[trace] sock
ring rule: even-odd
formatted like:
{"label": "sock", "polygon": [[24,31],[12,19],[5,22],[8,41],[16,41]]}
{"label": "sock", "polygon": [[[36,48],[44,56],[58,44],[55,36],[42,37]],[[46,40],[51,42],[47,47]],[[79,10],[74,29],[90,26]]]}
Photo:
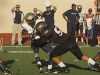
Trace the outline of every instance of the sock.
{"label": "sock", "polygon": [[3,71],[7,71],[6,67],[5,67],[4,63],[0,63],[0,65]]}
{"label": "sock", "polygon": [[38,57],[39,57],[39,53],[35,53],[35,58]]}
{"label": "sock", "polygon": [[39,61],[36,63],[39,65],[41,65],[41,62]]}
{"label": "sock", "polygon": [[48,69],[52,69],[53,65],[54,62],[51,60],[49,60],[48,67]]}
{"label": "sock", "polygon": [[76,42],[78,42],[78,38],[76,38]]}
{"label": "sock", "polygon": [[89,63],[93,65],[96,63],[93,59],[89,58],[88,60],[88,64]]}
{"label": "sock", "polygon": [[61,61],[58,65],[61,67],[65,67],[66,65]]}
{"label": "sock", "polygon": [[48,69],[52,69],[52,65],[48,65]]}
{"label": "sock", "polygon": [[35,60],[36,58],[37,65],[42,65],[40,59],[40,57],[36,57]]}
{"label": "sock", "polygon": [[81,42],[83,43],[83,38],[81,38]]}

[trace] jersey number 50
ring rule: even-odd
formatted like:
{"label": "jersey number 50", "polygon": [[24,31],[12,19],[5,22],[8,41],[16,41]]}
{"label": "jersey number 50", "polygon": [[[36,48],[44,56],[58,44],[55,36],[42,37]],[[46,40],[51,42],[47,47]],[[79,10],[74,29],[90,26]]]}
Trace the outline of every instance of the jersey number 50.
{"label": "jersey number 50", "polygon": [[56,27],[55,26],[54,31],[60,36],[62,36],[63,32],[59,29]]}

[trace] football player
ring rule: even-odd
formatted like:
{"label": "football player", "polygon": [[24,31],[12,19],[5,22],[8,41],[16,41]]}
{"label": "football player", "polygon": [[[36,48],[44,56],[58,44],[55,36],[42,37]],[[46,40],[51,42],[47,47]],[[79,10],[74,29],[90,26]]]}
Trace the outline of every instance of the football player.
{"label": "football player", "polygon": [[80,5],[78,5],[77,8],[80,18],[78,24],[77,23],[76,34],[76,42],[78,42],[78,35],[80,30],[81,42],[84,46],[85,44],[83,39],[85,32],[84,17],[85,15],[84,11],[82,11],[82,6]]}
{"label": "football player", "polygon": [[56,43],[58,44],[53,50],[50,54],[50,59],[52,59],[55,63],[61,67],[63,72],[67,73],[71,72],[70,71],[67,67],[58,56],[62,55],[63,54],[64,54],[69,51],[73,53],[79,60],[82,60],[92,64],[93,65],[100,71],[100,65],[98,64],[87,55],[83,54],[80,49],[75,40],[75,38],[67,34],[66,34],[60,30],[57,26],[51,27],[53,28],[48,27],[48,26],[45,22],[41,21],[40,23],[39,21],[35,27],[36,32],[38,35],[39,37],[40,35],[40,39],[36,40],[33,42],[32,41],[32,45],[39,46],[43,44],[43,43],[47,41]]}
{"label": "football player", "polygon": [[93,18],[92,9],[90,8],[89,7],[88,12],[85,16],[86,24],[86,42],[88,47],[88,37],[90,36],[92,40],[93,33],[93,29],[92,18]]}
{"label": "football player", "polygon": [[[28,15],[27,13],[25,19],[27,23],[22,24],[22,28],[23,28],[27,30],[30,37],[32,43],[34,40],[41,38],[37,36],[36,38],[33,34],[34,33],[35,34],[34,28],[35,24],[39,21],[43,21],[39,19],[36,18],[38,17],[34,17],[36,16],[32,13],[28,13]],[[50,54],[53,50],[51,44],[47,42],[43,43],[41,46],[35,46],[31,44],[31,48],[33,49],[35,55],[36,63],[37,61],[37,66],[39,70],[40,73],[44,72],[43,67],[42,69],[42,65],[39,54],[39,47],[41,48],[46,52]],[[49,60],[48,68],[47,69],[46,73],[53,72],[54,72],[52,68],[53,61],[51,60]]]}
{"label": "football player", "polygon": [[[10,75],[12,74],[8,71],[1,58],[0,59],[0,66],[2,69],[4,73],[4,75]],[[0,51],[2,51],[3,50],[1,45],[0,47]]]}

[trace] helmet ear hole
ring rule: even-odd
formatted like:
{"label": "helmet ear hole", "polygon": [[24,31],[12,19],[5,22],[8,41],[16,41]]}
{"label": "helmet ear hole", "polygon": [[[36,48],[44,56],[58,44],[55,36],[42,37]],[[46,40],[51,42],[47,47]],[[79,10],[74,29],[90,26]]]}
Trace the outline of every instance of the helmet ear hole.
{"label": "helmet ear hole", "polygon": [[42,22],[37,23],[35,28],[37,33],[41,33],[40,34],[44,31],[46,30],[44,29],[48,26],[47,25],[46,23],[41,21]]}

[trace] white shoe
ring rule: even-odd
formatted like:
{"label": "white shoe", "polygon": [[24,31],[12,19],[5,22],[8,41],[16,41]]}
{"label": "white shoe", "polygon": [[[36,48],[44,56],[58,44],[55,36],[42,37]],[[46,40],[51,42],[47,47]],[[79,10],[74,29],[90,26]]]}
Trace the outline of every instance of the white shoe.
{"label": "white shoe", "polygon": [[17,44],[20,45],[22,46],[24,44],[19,43],[21,44]]}
{"label": "white shoe", "polygon": [[90,70],[94,70],[94,66],[92,64],[88,63],[89,68]]}
{"label": "white shoe", "polygon": [[15,45],[13,42],[11,45]]}
{"label": "white shoe", "polygon": [[4,72],[4,75],[11,75],[11,73],[9,72]]}

